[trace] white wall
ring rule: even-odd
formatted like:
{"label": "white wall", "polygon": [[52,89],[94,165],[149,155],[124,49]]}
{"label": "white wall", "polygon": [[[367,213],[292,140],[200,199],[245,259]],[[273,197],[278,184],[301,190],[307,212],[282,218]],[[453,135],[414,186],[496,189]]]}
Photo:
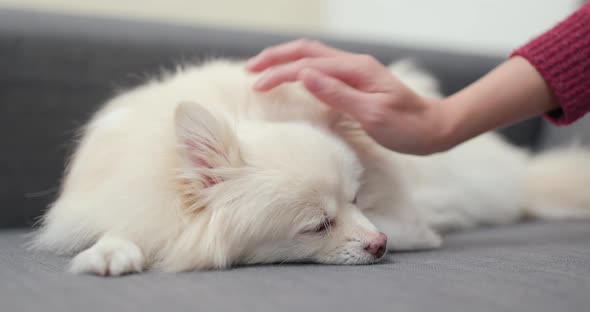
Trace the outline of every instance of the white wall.
{"label": "white wall", "polygon": [[233,27],[304,33],[329,33],[345,37],[359,37],[366,40],[389,41],[459,50],[475,51],[481,53],[506,53],[568,14],[580,0],[212,0],[0,0],[0,7],[5,6],[77,13],[120,16],[186,23],[211,24]]}
{"label": "white wall", "polygon": [[431,46],[488,53],[506,53],[566,16],[579,4],[580,0],[324,0],[323,16],[324,30],[337,34],[379,40],[404,42],[410,44]]}
{"label": "white wall", "polygon": [[316,0],[175,0],[0,0],[0,7],[26,8],[72,13],[78,13],[94,15],[106,15],[158,20],[169,22],[193,24],[210,24],[241,28],[262,29],[270,29],[276,31],[315,32],[320,26],[320,8],[321,2]]}

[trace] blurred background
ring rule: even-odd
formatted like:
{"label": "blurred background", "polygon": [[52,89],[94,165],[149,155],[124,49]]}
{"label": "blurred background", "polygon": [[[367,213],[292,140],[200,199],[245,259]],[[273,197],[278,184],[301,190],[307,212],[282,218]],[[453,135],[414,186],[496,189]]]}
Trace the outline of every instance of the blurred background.
{"label": "blurred background", "polygon": [[235,28],[303,34],[321,34],[353,39],[386,43],[399,43],[411,46],[440,48],[450,50],[495,55],[503,55],[564,17],[584,1],[578,0],[392,0],[218,0],[82,0],[0,0],[0,5],[9,8],[27,8],[81,14],[137,18],[187,24],[203,24]]}
{"label": "blurred background", "polygon": [[[573,0],[212,0],[0,0],[0,135],[0,207],[15,207],[0,210],[0,227],[30,226],[55,196],[65,161],[73,148],[76,132],[101,105],[119,91],[134,87],[177,66],[219,56],[238,58],[251,56],[267,46],[302,36],[317,37],[346,50],[371,54],[385,64],[403,58],[412,58],[440,81],[441,91],[448,96],[480,77],[506,59],[509,53],[575,10],[583,1]],[[578,142],[590,146],[590,124],[587,119],[559,129],[535,118],[500,131],[512,143],[534,150]]]}

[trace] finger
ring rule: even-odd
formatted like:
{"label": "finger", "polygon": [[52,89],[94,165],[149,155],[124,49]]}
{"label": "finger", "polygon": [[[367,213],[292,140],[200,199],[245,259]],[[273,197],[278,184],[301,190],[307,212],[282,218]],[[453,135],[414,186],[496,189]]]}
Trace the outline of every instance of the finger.
{"label": "finger", "polygon": [[298,80],[302,70],[309,68],[314,69],[328,75],[343,81],[351,86],[355,87],[359,84],[359,80],[363,80],[364,72],[360,67],[355,65],[355,62],[346,56],[342,57],[316,58],[306,58],[293,62],[274,67],[265,72],[255,83],[253,88],[258,91],[267,91],[278,86],[283,83],[288,82],[292,82]]}
{"label": "finger", "polygon": [[358,119],[362,119],[362,115],[366,108],[363,104],[372,102],[372,95],[367,93],[362,92],[353,88],[341,81],[314,69],[304,69],[301,73],[301,79],[306,89],[320,101],[338,111],[346,113]]}
{"label": "finger", "polygon": [[265,49],[257,55],[250,59],[246,64],[246,69],[252,72],[259,72],[276,65],[294,61],[307,57],[323,57],[343,54],[346,52],[332,48],[321,43],[321,42],[303,39],[300,39]]}

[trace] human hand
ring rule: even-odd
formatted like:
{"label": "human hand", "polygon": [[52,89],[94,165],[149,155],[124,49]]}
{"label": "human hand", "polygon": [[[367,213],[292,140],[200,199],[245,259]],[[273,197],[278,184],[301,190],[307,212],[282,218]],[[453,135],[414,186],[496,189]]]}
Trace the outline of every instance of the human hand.
{"label": "human hand", "polygon": [[445,150],[451,147],[446,139],[450,123],[440,106],[439,100],[420,97],[392,75],[388,69],[371,56],[351,53],[333,48],[316,41],[298,40],[265,49],[247,62],[246,69],[252,72],[264,72],[254,85],[254,89],[261,92],[267,91],[285,82],[302,81],[306,89],[319,100],[335,110],[348,114],[357,120],[369,136],[386,148],[403,153],[423,155]]}

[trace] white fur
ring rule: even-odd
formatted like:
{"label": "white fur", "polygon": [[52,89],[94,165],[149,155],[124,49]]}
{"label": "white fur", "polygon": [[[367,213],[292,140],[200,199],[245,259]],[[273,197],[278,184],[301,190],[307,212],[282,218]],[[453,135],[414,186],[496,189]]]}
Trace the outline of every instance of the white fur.
{"label": "white fur", "polygon": [[[170,271],[223,268],[236,264],[261,263],[308,260],[323,263],[360,264],[379,260],[364,250],[380,230],[389,236],[387,248],[400,250],[437,247],[441,245],[440,231],[469,228],[482,224],[504,224],[516,221],[524,215],[556,218],[587,217],[590,201],[583,188],[590,180],[588,172],[575,167],[574,162],[589,161],[588,153],[580,150],[558,153],[531,161],[531,156],[503,142],[494,135],[485,135],[447,153],[426,157],[404,156],[385,150],[365,135],[353,120],[330,111],[312,97],[297,83],[285,85],[265,94],[252,92],[251,87],[255,77],[246,74],[241,63],[217,61],[181,71],[164,79],[154,81],[114,98],[86,126],[82,139],[66,173],[61,194],[46,215],[36,241],[36,246],[62,253],[77,253],[71,264],[72,271],[108,275],[117,275],[155,268]],[[436,80],[406,64],[393,69],[403,82],[430,96],[438,96]],[[561,195],[549,195],[553,189]]]}
{"label": "white fur", "polygon": [[116,276],[128,273],[141,272],[145,264],[145,260],[139,247],[127,240],[114,237],[102,237],[99,241],[90,248],[83,251],[73,258],[70,268],[70,271],[74,273],[94,273],[100,275],[109,275]]}

